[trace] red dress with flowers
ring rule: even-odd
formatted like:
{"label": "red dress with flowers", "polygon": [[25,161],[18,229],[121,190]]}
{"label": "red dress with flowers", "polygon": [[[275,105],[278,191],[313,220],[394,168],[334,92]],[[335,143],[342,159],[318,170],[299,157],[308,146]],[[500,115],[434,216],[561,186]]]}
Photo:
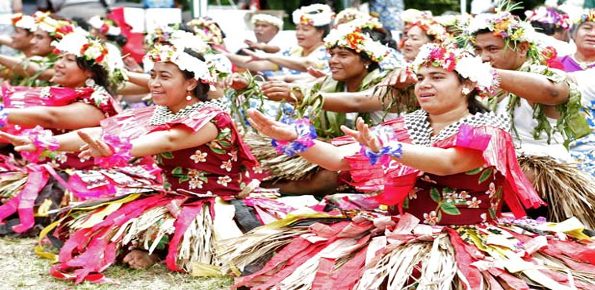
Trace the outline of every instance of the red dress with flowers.
{"label": "red dress with flowers", "polygon": [[226,216],[216,204],[216,196],[224,200],[235,198],[250,179],[246,169],[258,164],[240,138],[229,114],[221,109],[220,101],[210,101],[190,110],[189,114],[168,119],[158,112],[162,107],[148,107],[128,111],[101,123],[105,133],[134,138],[153,132],[178,128],[182,128],[197,132],[208,123],[215,124],[220,132],[215,139],[203,145],[178,151],[162,153],[153,157],[161,169],[164,185],[160,188],[151,185],[154,190],[149,193],[133,193],[92,206],[82,205],[73,209],[69,215],[69,222],[60,224],[54,236],[67,239],[59,254],[59,264],[52,268],[52,275],[81,282],[85,279],[100,282],[106,280],[100,273],[116,261],[117,256],[132,247],[149,251],[163,250],[167,252],[166,264],[173,271],[190,271],[197,264],[218,264],[213,243],[215,238],[214,217]]}
{"label": "red dress with flowers", "polygon": [[[535,207],[543,203],[519,170],[510,134],[506,133],[507,121],[491,113],[477,114],[464,118],[433,135],[426,113],[421,110],[384,124],[393,128],[401,142],[444,148],[470,148],[483,151],[485,166],[476,170],[448,176],[431,175],[393,161],[371,167],[368,158],[360,154],[348,157],[356,186],[363,190],[382,192],[372,197],[381,203],[393,206],[388,213],[380,211],[362,211],[348,220],[331,224],[313,223],[307,231],[296,226],[274,229],[270,225],[261,231],[257,230],[221,247],[228,255],[223,264],[242,269],[251,265],[254,258],[263,257],[275,248],[277,252],[262,269],[248,276],[237,278],[235,286],[247,286],[253,289],[297,289],[301,287],[312,289],[527,289],[532,287],[554,289],[592,289],[595,282],[595,250],[576,219],[562,224],[551,224],[541,220],[523,219],[523,207]],[[501,203],[505,201],[517,217],[503,218],[500,212]],[[275,237],[276,248],[268,246]],[[261,247],[267,250],[255,253]],[[306,217],[299,225],[307,223]]]}

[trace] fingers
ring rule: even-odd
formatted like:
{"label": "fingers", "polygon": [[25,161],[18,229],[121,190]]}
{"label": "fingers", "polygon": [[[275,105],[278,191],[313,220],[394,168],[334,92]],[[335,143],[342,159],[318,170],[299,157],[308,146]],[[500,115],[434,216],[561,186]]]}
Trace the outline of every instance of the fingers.
{"label": "fingers", "polygon": [[4,139],[8,141],[14,145],[19,145],[23,144],[23,138],[19,136],[14,135],[1,131],[0,132],[0,138]]}
{"label": "fingers", "polygon": [[37,149],[38,148],[34,145],[30,143],[31,144],[18,145],[17,147],[15,144],[14,150],[18,152],[35,152]]}
{"label": "fingers", "polygon": [[326,75],[326,73],[321,70],[315,68],[310,66],[310,67],[307,68],[307,72],[312,76],[318,78],[327,76]]}

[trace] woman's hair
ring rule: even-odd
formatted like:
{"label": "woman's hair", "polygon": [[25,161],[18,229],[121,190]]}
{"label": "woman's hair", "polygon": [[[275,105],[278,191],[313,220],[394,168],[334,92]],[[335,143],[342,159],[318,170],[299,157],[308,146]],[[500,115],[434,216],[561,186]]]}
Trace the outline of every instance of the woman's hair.
{"label": "woman's hair", "polygon": [[321,31],[323,32],[322,39],[323,39],[329,34],[330,30],[330,24],[326,24],[328,25],[318,26],[313,26],[317,31]]}
{"label": "woman's hair", "polygon": [[[206,84],[199,80],[197,85],[196,87],[193,91],[194,95],[201,101],[208,101],[208,92],[210,88],[210,84]],[[204,62],[205,58],[200,54],[190,49],[185,49],[184,52]],[[195,77],[193,72],[188,71],[184,70],[181,70],[187,80]]]}
{"label": "woman's hair", "polygon": [[368,28],[364,28],[363,27],[362,32],[366,34],[372,39],[381,43],[386,46],[390,47],[394,49],[397,49],[397,45],[396,41],[392,38],[392,35],[390,31],[384,28],[374,29]]}
{"label": "woman's hair", "polygon": [[[491,111],[487,108],[477,99],[478,93],[477,89],[473,89],[467,96],[468,105],[468,109],[471,114],[482,113],[488,112]],[[466,80],[462,76],[455,71],[457,74],[458,79],[460,83],[462,83]]]}
{"label": "woman's hair", "polygon": [[[365,61],[369,62],[369,64],[366,71],[370,72],[376,69],[380,69],[380,66],[378,62],[374,61],[364,52],[363,51],[358,53],[353,49],[346,47],[341,46],[339,47],[341,48],[349,51],[354,53],[358,55],[362,61],[367,62]],[[328,49],[331,50],[339,46],[335,46]]]}
{"label": "woman's hair", "polygon": [[91,72],[92,76],[91,78],[94,80],[95,84],[99,85],[105,88],[108,92],[112,93],[110,85],[108,78],[108,73],[104,67],[96,63],[92,60],[88,60],[83,57],[77,57],[76,60],[78,67],[85,71]]}

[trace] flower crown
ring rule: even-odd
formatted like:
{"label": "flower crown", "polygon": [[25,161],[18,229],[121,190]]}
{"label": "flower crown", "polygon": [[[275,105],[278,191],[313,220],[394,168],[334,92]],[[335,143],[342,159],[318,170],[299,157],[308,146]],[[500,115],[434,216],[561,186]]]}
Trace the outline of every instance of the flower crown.
{"label": "flower crown", "polygon": [[429,36],[431,36],[440,41],[444,41],[450,37],[445,27],[438,22],[432,17],[426,14],[414,20],[407,25],[408,29],[415,26],[419,27]]}
{"label": "flower crown", "polygon": [[456,28],[463,27],[467,26],[471,19],[472,19],[472,15],[468,14],[459,14],[457,15],[447,15],[435,16],[434,19],[448,30],[450,28]]}
{"label": "flower crown", "polygon": [[102,17],[97,15],[90,18],[88,22],[90,26],[98,30],[101,34],[105,35],[109,35],[116,36],[121,34],[121,28],[116,25],[115,22],[107,20],[102,19]]}
{"label": "flower crown", "polygon": [[595,21],[595,9],[591,9],[589,10],[585,10],[583,14],[580,17],[580,18],[575,19],[574,24],[579,24],[590,21]]}
{"label": "flower crown", "polygon": [[380,22],[378,18],[371,16],[363,18],[357,18],[352,20],[348,22],[338,23],[337,28],[339,26],[348,25],[352,27],[356,27],[362,29],[367,28],[373,30],[378,30],[383,28],[383,26]]}
{"label": "flower crown", "polygon": [[184,70],[193,73],[196,80],[199,80],[204,83],[212,85],[216,83],[217,79],[211,71],[216,70],[213,64],[203,61],[191,55],[184,51],[187,47],[183,46],[177,46],[157,43],[155,47],[145,55],[145,59],[152,63],[161,62],[170,62],[178,66],[179,70]]}
{"label": "flower crown", "polygon": [[254,25],[258,22],[265,22],[270,24],[276,27],[280,30],[284,29],[283,28],[283,20],[279,18],[272,15],[266,14],[256,14],[252,16],[251,21],[252,25]]}
{"label": "flower crown", "polygon": [[401,13],[401,18],[404,24],[407,25],[415,21],[420,18],[425,17],[432,17],[432,13],[429,11],[422,11],[415,9],[408,9],[402,12]]}
{"label": "flower crown", "polygon": [[516,16],[506,11],[504,12],[500,12],[496,14],[480,14],[470,21],[469,25],[464,30],[463,34],[470,39],[474,43],[475,35],[480,31],[486,29],[492,32],[494,36],[498,36],[503,38],[508,41],[519,42],[526,42],[524,41],[532,42],[536,40],[535,33],[536,33],[533,27],[527,21],[522,21]]}
{"label": "flower crown", "polygon": [[124,66],[118,50],[116,47],[110,48],[99,39],[91,39],[86,35],[79,32],[76,32],[65,35],[61,40],[54,40],[51,45],[55,47],[54,53],[69,53],[95,63],[103,67],[109,75],[108,78],[110,82],[114,84],[120,80],[122,76],[122,69]]}
{"label": "flower crown", "polygon": [[420,68],[430,65],[434,67],[442,68],[448,71],[456,71],[462,77],[476,83],[475,89],[478,90],[480,96],[488,96],[493,94],[495,90],[499,85],[498,77],[495,71],[488,63],[484,63],[480,57],[475,56],[470,52],[466,50],[458,48],[452,43],[445,43],[441,44],[429,43],[421,47],[416,59],[412,63],[410,69],[415,73],[419,72]]}
{"label": "flower crown", "polygon": [[195,34],[203,39],[206,43],[211,44],[223,44],[223,34],[221,30],[217,25],[215,21],[209,19],[204,17],[200,18],[194,19],[188,22],[187,25],[191,26]]}
{"label": "flower crown", "polygon": [[539,7],[538,9],[525,11],[526,21],[531,22],[538,22],[548,24],[553,24],[557,28],[562,28],[569,31],[571,25],[569,17],[567,14],[560,14],[552,9],[544,7]]}
{"label": "flower crown", "polygon": [[361,19],[369,19],[376,18],[372,16],[361,11],[356,8],[352,7],[348,7],[337,14],[335,18],[335,25],[338,25]]}
{"label": "flower crown", "polygon": [[11,19],[14,27],[16,27],[27,30],[32,32],[36,30],[37,26],[33,17],[28,15],[24,15],[23,13],[16,13],[12,15]]}
{"label": "flower crown", "polygon": [[342,47],[351,49],[358,53],[364,52],[373,62],[381,62],[389,53],[388,48],[380,43],[374,40],[362,32],[360,28],[351,26],[348,23],[331,30],[328,36],[324,39],[327,50],[330,50],[335,47]]}
{"label": "flower crown", "polygon": [[331,8],[327,5],[323,4],[313,4],[311,5],[302,7],[296,10],[292,13],[292,17],[293,21],[296,25],[299,24],[309,25],[317,27],[324,26],[330,24],[333,19],[335,15]]}
{"label": "flower crown", "polygon": [[69,21],[57,20],[51,17],[49,12],[44,12],[38,11],[34,13],[33,17],[38,28],[46,32],[51,36],[55,38],[59,39],[70,33],[71,33],[75,30],[73,25]]}

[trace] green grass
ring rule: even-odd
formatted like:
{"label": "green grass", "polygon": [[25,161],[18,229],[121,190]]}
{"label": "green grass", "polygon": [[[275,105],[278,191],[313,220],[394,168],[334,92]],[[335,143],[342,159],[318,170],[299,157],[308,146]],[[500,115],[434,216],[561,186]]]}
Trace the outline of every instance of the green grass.
{"label": "green grass", "polygon": [[123,266],[116,265],[109,268],[104,273],[107,277],[118,281],[121,285],[103,284],[96,284],[85,282],[75,286],[72,282],[55,279],[49,273],[50,265],[49,261],[38,257],[34,252],[35,239],[0,238],[0,279],[3,289],[109,289],[130,290],[153,289],[199,289],[210,290],[229,289],[233,283],[233,279],[229,277],[215,278],[202,278],[194,277],[188,274],[170,272],[164,264],[157,264],[145,270],[136,270]]}

